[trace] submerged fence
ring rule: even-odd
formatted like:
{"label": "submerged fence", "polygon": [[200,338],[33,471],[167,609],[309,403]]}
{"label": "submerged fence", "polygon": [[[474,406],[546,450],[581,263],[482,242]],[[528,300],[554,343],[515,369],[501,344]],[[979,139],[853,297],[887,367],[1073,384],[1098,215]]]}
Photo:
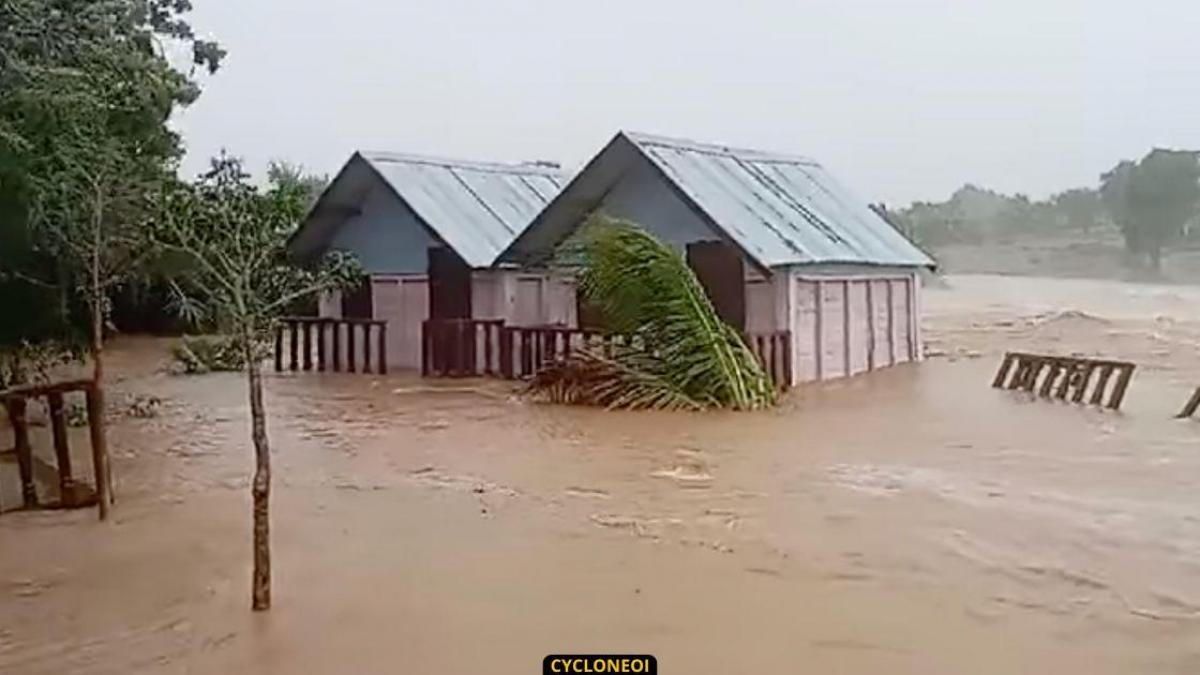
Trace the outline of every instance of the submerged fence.
{"label": "submerged fence", "polygon": [[312,317],[288,317],[281,320],[276,330],[274,349],[274,367],[276,372],[307,370],[359,373],[372,373],[372,352],[374,347],[374,373],[386,374],[388,370],[387,349],[387,322],[382,320]]}
{"label": "submerged fence", "polygon": [[[629,344],[628,336],[607,334],[585,329],[556,326],[522,327],[505,325],[504,320],[450,319],[429,319],[422,323],[422,374],[426,376],[459,377],[497,376],[509,379],[530,379],[550,365],[565,360],[575,351],[586,348],[603,353],[610,353],[614,348]],[[767,374],[782,388],[789,386],[792,365],[791,334],[786,331],[746,336],[747,343]]]}
{"label": "submerged fence", "polygon": [[1102,405],[1114,410],[1120,409],[1136,367],[1134,363],[1128,362],[1010,352],[1006,354],[993,381],[992,387],[1034,393],[1043,398],[1054,398],[1079,404]]}
{"label": "submerged fence", "polygon": [[[111,501],[111,477],[108,464],[102,394],[91,380],[77,380],[20,387],[0,391],[0,402],[4,406],[12,429],[13,447],[17,459],[22,507],[27,509],[40,508],[75,508],[98,504],[100,519],[106,519]],[[95,484],[95,489],[74,478],[70,450],[65,395],[74,392],[83,392],[85,397]],[[48,467],[34,456],[30,435],[30,422],[27,415],[31,402],[44,400],[48,414],[56,466]],[[35,480],[35,469],[44,465],[57,483],[58,501],[42,503]]]}

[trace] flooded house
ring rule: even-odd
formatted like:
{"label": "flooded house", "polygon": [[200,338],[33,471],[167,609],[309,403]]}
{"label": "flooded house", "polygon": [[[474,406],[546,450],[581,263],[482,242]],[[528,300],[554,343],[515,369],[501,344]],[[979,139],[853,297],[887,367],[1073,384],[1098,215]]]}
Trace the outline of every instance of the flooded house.
{"label": "flooded house", "polygon": [[[324,296],[319,303],[320,317],[387,321],[386,350],[391,367],[415,369],[422,365],[422,325],[427,319],[504,321],[510,324],[567,322],[572,317],[553,315],[554,308],[574,306],[552,298],[567,291],[541,273],[492,269],[498,256],[558,192],[566,180],[556,166],[541,164],[498,164],[379,152],[357,152],[348,160],[304,219],[289,245],[293,254],[304,260],[338,248],[355,255],[365,271],[364,283],[354,292]],[[362,348],[370,349],[364,336]]]}
{"label": "flooded house", "polygon": [[[936,263],[813,159],[625,132],[616,135],[500,255],[500,267],[513,266],[528,273],[545,269],[555,250],[595,212],[630,220],[681,250],[724,320],[742,331],[750,345],[783,385],[843,377],[921,359],[921,271]],[[569,292],[553,299],[565,304],[548,312],[573,320],[580,315],[571,285],[563,286]]]}

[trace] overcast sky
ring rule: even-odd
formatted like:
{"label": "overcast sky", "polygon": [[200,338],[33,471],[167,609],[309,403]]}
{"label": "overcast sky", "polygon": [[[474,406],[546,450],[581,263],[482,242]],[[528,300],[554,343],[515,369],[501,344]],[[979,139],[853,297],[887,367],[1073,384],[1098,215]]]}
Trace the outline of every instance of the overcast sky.
{"label": "overcast sky", "polygon": [[865,196],[894,203],[943,198],[964,181],[1040,197],[1067,187],[1092,183],[1120,158],[1142,156],[1152,145],[1200,148],[1200,3],[1195,0],[722,0],[196,0],[192,21],[199,34],[220,40],[230,53],[220,73],[203,81],[204,94],[178,121],[190,150],[184,171],[194,173],[222,146],[245,158],[256,172],[274,157],[302,163],[312,170],[334,173],[354,149],[390,150],[500,161],[550,159],[576,170],[620,128],[807,155],[820,160]]}

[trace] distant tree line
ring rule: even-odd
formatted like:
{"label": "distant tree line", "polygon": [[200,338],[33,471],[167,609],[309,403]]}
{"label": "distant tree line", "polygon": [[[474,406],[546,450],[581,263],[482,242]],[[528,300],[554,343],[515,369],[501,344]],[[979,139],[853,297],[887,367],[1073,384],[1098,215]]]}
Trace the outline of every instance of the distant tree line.
{"label": "distant tree line", "polygon": [[979,243],[1045,235],[1067,235],[1085,238],[1102,231],[1120,232],[1130,256],[1159,271],[1164,250],[1177,245],[1200,245],[1200,151],[1154,149],[1139,161],[1125,160],[1100,176],[1097,186],[1070,189],[1039,201],[1022,194],[1006,195],[967,183],[944,202],[917,202],[899,211],[876,207],[892,224],[920,244],[934,248],[951,243]]}

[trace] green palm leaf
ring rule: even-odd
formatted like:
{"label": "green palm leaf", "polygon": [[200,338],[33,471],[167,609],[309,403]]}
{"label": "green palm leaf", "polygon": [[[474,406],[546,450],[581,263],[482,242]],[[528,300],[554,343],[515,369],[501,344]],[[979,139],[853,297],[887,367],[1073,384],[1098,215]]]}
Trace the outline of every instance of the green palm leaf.
{"label": "green palm leaf", "polygon": [[616,408],[690,408],[725,407],[737,409],[759,409],[775,403],[775,389],[737,331],[721,321],[692,270],[677,251],[631,223],[598,216],[591,218],[559,258],[578,268],[579,293],[600,315],[608,332],[631,337],[626,344],[607,355],[590,348],[575,351],[572,357],[543,371],[530,385],[531,391],[555,402],[603,405]]}

